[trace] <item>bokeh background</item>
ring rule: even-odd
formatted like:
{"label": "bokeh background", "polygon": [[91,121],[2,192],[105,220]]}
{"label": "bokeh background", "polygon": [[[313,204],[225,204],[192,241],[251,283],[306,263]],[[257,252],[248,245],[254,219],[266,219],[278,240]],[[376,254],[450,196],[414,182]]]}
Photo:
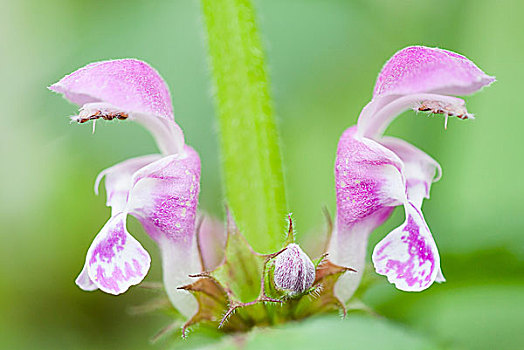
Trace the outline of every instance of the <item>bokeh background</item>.
{"label": "bokeh background", "polygon": [[[438,159],[444,170],[443,179],[432,187],[432,198],[424,204],[424,213],[440,248],[443,270],[448,282],[417,294],[398,292],[382,278],[366,295],[364,300],[382,315],[442,345],[466,349],[518,349],[524,345],[524,189],[523,180],[524,120],[521,115],[524,74],[524,2],[517,0],[496,1],[482,0],[395,1],[383,0],[265,0],[256,2],[269,60],[273,92],[281,132],[290,207],[297,221],[299,238],[305,241],[322,231],[322,205],[334,210],[333,165],[338,138],[345,128],[355,123],[361,108],[369,101],[376,76],[383,63],[397,50],[414,43],[445,48],[464,54],[499,80],[489,89],[467,98],[469,110],[477,115],[476,121],[451,120],[445,132],[442,119],[408,113],[395,120],[387,134],[403,137]],[[66,116],[74,114],[77,108],[45,88],[62,76],[90,62],[103,59],[133,57],[147,61],[159,70],[171,88],[177,121],[184,130],[189,143],[200,152],[203,165],[201,208],[216,215],[223,215],[216,133],[199,1],[0,0],[0,150],[2,165],[0,175],[0,349],[138,349],[167,347],[166,342],[150,346],[149,339],[170,320],[165,314],[131,315],[129,307],[146,302],[152,295],[135,287],[119,298],[98,292],[84,293],[73,282],[82,267],[87,247],[110,213],[103,196],[95,197],[91,187],[99,171],[129,157],[156,152],[153,140],[140,126],[125,122],[99,123],[93,136],[90,126],[70,125]],[[159,261],[154,245],[133,221],[130,229],[154,256],[149,282],[160,280]],[[373,237],[374,242],[404,219],[400,210]],[[348,330],[359,323],[348,319]],[[308,332],[323,329],[310,324]],[[378,332],[362,336],[376,337],[382,333]]]}

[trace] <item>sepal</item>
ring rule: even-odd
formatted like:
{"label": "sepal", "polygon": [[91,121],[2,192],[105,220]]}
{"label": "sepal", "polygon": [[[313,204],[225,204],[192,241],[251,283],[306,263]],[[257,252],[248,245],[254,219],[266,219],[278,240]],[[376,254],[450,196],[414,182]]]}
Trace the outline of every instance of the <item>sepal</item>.
{"label": "sepal", "polygon": [[320,259],[316,266],[315,279],[310,293],[300,301],[296,308],[295,314],[297,319],[301,319],[319,313],[340,310],[345,317],[347,312],[345,302],[339,299],[335,292],[335,285],[341,276],[347,273],[353,273],[357,271],[354,269],[337,265],[330,261],[325,253]]}
{"label": "sepal", "polygon": [[226,248],[222,263],[212,271],[208,271],[190,276],[198,279],[190,284],[178,288],[190,292],[196,299],[198,303],[198,310],[183,326],[184,336],[189,327],[202,322],[211,323],[226,332],[235,331],[245,331],[255,325],[271,324],[263,304],[268,302],[281,304],[280,300],[268,297],[265,290],[265,270],[268,262],[276,254],[264,255],[254,252],[250,245],[240,233],[231,218],[228,218]]}
{"label": "sepal", "polygon": [[[327,252],[314,262],[308,258],[313,275],[307,285],[299,291],[290,292],[278,287],[275,281],[275,272],[279,260],[286,259],[286,252],[298,245],[292,243],[285,248],[272,254],[263,255],[255,252],[238,230],[231,218],[229,218],[227,228],[227,240],[224,259],[216,269],[191,276],[196,279],[193,283],[178,288],[189,292],[197,299],[198,310],[183,326],[183,336],[193,325],[206,324],[220,328],[224,332],[244,332],[255,326],[261,326],[279,324],[291,320],[298,320],[314,314],[339,310],[344,314],[346,313],[345,303],[336,296],[334,288],[338,279],[346,273],[354,273],[354,269],[337,265],[327,259]],[[292,221],[289,216],[288,238],[293,237]]]}

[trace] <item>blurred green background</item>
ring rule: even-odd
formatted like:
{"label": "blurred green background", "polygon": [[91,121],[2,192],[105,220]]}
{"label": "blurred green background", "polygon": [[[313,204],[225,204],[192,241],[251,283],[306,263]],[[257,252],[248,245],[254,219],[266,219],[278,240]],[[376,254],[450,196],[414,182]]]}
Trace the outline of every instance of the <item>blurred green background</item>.
{"label": "blurred green background", "polygon": [[[268,53],[274,98],[281,131],[290,207],[296,218],[299,237],[305,241],[323,227],[322,206],[327,205],[334,212],[333,165],[338,138],[345,128],[355,123],[361,108],[369,101],[374,81],[383,63],[397,50],[414,43],[442,47],[462,53],[499,80],[490,88],[467,99],[469,110],[477,115],[476,121],[451,120],[446,132],[441,118],[429,118],[410,112],[395,121],[387,133],[407,139],[440,161],[445,175],[432,189],[432,197],[423,208],[438,245],[447,282],[417,294],[399,292],[382,277],[364,298],[377,312],[437,343],[465,349],[515,349],[524,347],[524,233],[523,136],[524,120],[520,115],[524,76],[524,2],[518,0],[494,1],[285,0],[256,1],[261,28]],[[141,127],[126,122],[99,124],[93,136],[90,126],[70,125],[66,116],[74,114],[77,109],[45,87],[87,63],[101,59],[135,57],[147,61],[161,73],[172,90],[176,117],[190,144],[200,152],[203,164],[201,209],[221,216],[222,205],[216,133],[199,1],[132,1],[0,0],[1,153],[0,254],[0,349],[137,349],[166,347],[167,343],[149,346],[149,338],[170,321],[162,314],[131,316],[128,308],[151,299],[151,294],[135,288],[118,298],[98,292],[86,293],[75,287],[74,280],[82,266],[88,246],[109,215],[103,196],[96,197],[91,189],[98,171],[129,157],[156,152],[153,140]],[[154,246],[134,222],[130,229],[154,256],[149,282],[160,280],[160,262]],[[373,237],[374,242],[403,220],[402,212],[397,212]],[[350,330],[359,322],[348,320],[337,327]],[[381,330],[371,327],[370,338],[380,336]]]}

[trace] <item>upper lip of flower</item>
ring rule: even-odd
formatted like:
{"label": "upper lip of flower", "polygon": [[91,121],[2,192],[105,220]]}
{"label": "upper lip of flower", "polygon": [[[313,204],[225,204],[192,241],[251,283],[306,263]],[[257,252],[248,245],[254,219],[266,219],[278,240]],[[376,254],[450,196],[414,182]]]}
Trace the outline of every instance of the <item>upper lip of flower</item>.
{"label": "upper lip of flower", "polygon": [[430,109],[434,113],[439,112],[448,116],[456,116],[455,108],[461,110],[463,115],[468,113],[464,108],[465,102],[453,95],[469,95],[494,82],[495,78],[487,75],[472,62],[464,56],[445,50],[420,46],[412,46],[401,50],[391,57],[382,69],[378,77],[371,102],[363,109],[358,121],[359,135],[375,138],[380,136],[392,119],[406,109],[419,107],[421,102],[428,101],[439,102],[452,109]]}
{"label": "upper lip of flower", "polygon": [[[495,78],[487,75],[465,57],[443,49],[414,46],[399,51],[385,64],[377,79],[372,100],[363,109],[359,117],[357,126],[347,130],[340,139],[336,164],[337,204],[337,237],[333,237],[331,248],[338,264],[350,263],[349,258],[344,256],[344,244],[366,244],[368,234],[385,220],[391,211],[385,209],[403,204],[406,214],[406,222],[384,238],[374,249],[373,262],[378,273],[386,275],[399,289],[413,291],[425,289],[435,281],[443,281],[437,248],[422,214],[421,207],[424,198],[429,198],[430,183],[439,180],[441,172],[440,165],[422,151],[402,140],[390,137],[381,136],[391,121],[403,111],[410,108],[444,115],[446,119],[453,116],[463,119],[473,118],[465,108],[464,100],[450,95],[471,94],[494,82]],[[364,258],[365,249],[359,249],[360,260]],[[361,235],[360,242],[355,237]]]}
{"label": "upper lip of flower", "polygon": [[48,88],[52,91],[63,94],[65,98],[81,107],[79,115],[72,117],[72,120],[82,123],[88,120],[105,119],[131,119],[143,125],[153,134],[159,148],[163,154],[170,154],[184,152],[184,136],[179,126],[175,123],[171,99],[168,87],[157,71],[146,63],[135,59],[119,59],[92,63],[68,75]]}

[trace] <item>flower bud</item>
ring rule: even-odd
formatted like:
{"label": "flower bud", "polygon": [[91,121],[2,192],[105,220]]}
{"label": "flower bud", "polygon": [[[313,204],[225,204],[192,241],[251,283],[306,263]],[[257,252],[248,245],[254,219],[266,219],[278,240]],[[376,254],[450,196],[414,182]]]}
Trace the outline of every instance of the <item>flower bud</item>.
{"label": "flower bud", "polygon": [[314,281],[315,277],[315,267],[310,259],[304,251],[296,244],[293,243],[288,245],[284,251],[278,255],[275,261],[274,282],[278,289],[288,291],[294,294],[300,294],[310,288]]}

